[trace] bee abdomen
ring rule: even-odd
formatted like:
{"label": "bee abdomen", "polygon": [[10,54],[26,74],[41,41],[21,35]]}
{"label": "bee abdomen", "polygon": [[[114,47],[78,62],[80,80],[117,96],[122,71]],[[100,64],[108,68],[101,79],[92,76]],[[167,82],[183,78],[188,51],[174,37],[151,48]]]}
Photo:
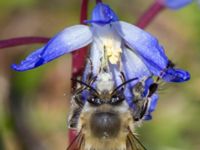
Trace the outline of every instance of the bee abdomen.
{"label": "bee abdomen", "polygon": [[95,112],[91,117],[90,121],[90,125],[93,136],[97,137],[98,138],[113,138],[117,136],[119,132],[121,123],[120,119],[118,115],[119,114],[117,114],[113,112]]}

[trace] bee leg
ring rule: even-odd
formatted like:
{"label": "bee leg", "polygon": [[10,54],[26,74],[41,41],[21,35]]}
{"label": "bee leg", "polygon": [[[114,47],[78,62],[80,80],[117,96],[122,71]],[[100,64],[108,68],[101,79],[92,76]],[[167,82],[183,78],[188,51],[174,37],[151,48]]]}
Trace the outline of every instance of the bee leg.
{"label": "bee leg", "polygon": [[158,83],[154,83],[152,84],[151,84],[149,88],[149,92],[147,97],[150,97],[157,91],[158,87]]}
{"label": "bee leg", "polygon": [[77,126],[78,121],[81,111],[81,109],[79,108],[75,108],[71,113],[70,117],[69,118],[68,125],[69,123],[69,128],[76,128]]}
{"label": "bee leg", "polygon": [[71,100],[74,100],[77,105],[82,108],[84,104],[82,96],[81,92],[82,94],[82,91],[86,88],[83,86],[81,86],[73,92],[73,99]]}
{"label": "bee leg", "polygon": [[133,116],[135,117],[133,117],[134,119],[134,121],[138,121],[142,119],[146,113],[148,106],[149,101],[146,97],[146,100],[138,99],[136,104],[135,102],[136,107],[135,110],[136,108],[135,113]]}
{"label": "bee leg", "polygon": [[121,70],[120,74],[121,74],[120,78],[121,78],[123,84],[126,80],[126,78],[123,72]]}
{"label": "bee leg", "polygon": [[93,69],[94,71],[94,67],[91,59],[89,58],[88,57],[88,61],[90,65],[90,71],[87,75],[86,78],[86,82],[88,85],[92,85],[95,81],[97,77],[98,76],[94,76]]}
{"label": "bee leg", "polygon": [[87,81],[90,81],[92,79],[93,75],[93,69],[94,69],[92,61],[89,57],[88,60],[88,61],[90,65],[90,71],[87,75],[86,80],[86,83],[89,83]]}
{"label": "bee leg", "polygon": [[144,103],[142,110],[140,114],[140,119],[142,119],[146,113],[147,111],[149,100],[147,99]]}
{"label": "bee leg", "polygon": [[75,94],[74,99],[75,103],[81,108],[82,108],[84,104],[83,99],[80,94],[76,95]]}

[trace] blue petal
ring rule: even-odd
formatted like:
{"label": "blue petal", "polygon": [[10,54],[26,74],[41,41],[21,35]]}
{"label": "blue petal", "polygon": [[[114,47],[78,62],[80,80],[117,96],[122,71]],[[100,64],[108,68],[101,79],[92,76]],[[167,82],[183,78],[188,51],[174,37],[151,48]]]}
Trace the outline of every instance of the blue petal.
{"label": "blue petal", "polygon": [[98,75],[98,74],[100,70],[101,63],[102,53],[98,47],[98,46],[96,42],[92,42],[94,43],[92,44],[90,52],[89,57],[90,60],[88,60],[83,74],[83,79],[84,83],[86,80],[86,76],[90,73],[94,74],[92,75],[94,76]]}
{"label": "blue petal", "polygon": [[116,87],[122,84],[121,74],[121,70],[120,72],[118,65],[113,64],[109,64],[109,67],[112,73],[115,83],[115,85]]}
{"label": "blue petal", "polygon": [[44,48],[44,47],[41,48],[35,51],[28,55],[30,56],[26,57],[26,59],[22,61],[21,62],[19,65],[14,64],[11,66],[14,70],[18,71],[22,71],[29,70],[26,68],[34,68],[34,67],[36,64],[35,65],[36,61],[38,65],[38,61],[43,59],[41,57],[41,59],[39,58],[41,53],[42,53],[42,52]]}
{"label": "blue petal", "polygon": [[85,102],[86,102],[91,94],[90,93],[88,90],[84,90],[82,93],[82,99],[83,97],[82,101]]}
{"label": "blue petal", "polygon": [[[133,75],[137,73],[142,75],[148,74],[147,71],[148,70],[154,74],[154,75],[159,76],[168,82],[181,82],[186,81],[190,79],[190,76],[188,72],[178,69],[168,67],[169,61],[166,55],[165,54],[163,47],[159,45],[158,40],[148,33],[144,31],[137,27],[125,22],[120,21],[118,22],[112,23],[112,24],[121,37],[125,40],[126,45],[134,52],[135,52],[137,56],[139,56],[145,65],[141,66],[141,67],[145,68],[147,67],[146,71],[140,71],[134,72],[134,70],[130,69],[126,71],[128,74]],[[123,53],[125,53],[124,56],[128,52],[124,51]],[[126,56],[127,58],[132,56]],[[134,62],[132,59],[132,63],[134,64]],[[126,68],[128,68],[127,65],[126,64]],[[130,64],[129,66],[131,66],[131,63]],[[131,73],[133,74],[130,73],[133,72],[135,73]]]}
{"label": "blue petal", "polygon": [[150,100],[150,104],[148,109],[148,113],[149,111],[150,113],[154,111],[157,105],[157,104],[159,97],[157,94],[153,94]]}
{"label": "blue petal", "polygon": [[123,48],[122,59],[123,64],[125,72],[125,74],[128,80],[129,79],[136,77],[139,78],[147,77],[151,75],[150,71],[148,69],[141,59],[140,59],[138,55],[137,55],[129,49],[127,48]]}
{"label": "blue petal", "polygon": [[42,65],[63,55],[71,52],[87,45],[92,42],[93,38],[92,34],[89,27],[88,26],[80,25],[76,25],[65,29],[65,30],[59,33],[48,42],[47,45],[42,48],[39,49],[30,54],[27,58],[18,65],[12,65],[12,68],[17,71],[23,71],[32,69]]}
{"label": "blue petal", "polygon": [[170,68],[165,72],[164,73],[162,77],[163,79],[164,80],[168,82],[181,82],[188,81],[190,79],[190,75],[189,72],[188,72],[184,70],[174,68]]}
{"label": "blue petal", "polygon": [[145,115],[143,119],[147,121],[152,119],[152,115],[150,114],[146,114],[148,115]]}
{"label": "blue petal", "polygon": [[165,69],[168,63],[168,59],[164,52],[164,50],[162,46],[160,46],[157,39],[148,33],[139,28],[135,26],[125,22],[119,21],[120,22],[111,23],[115,26],[114,27],[119,34],[125,41],[126,44],[141,57],[143,61],[146,65],[148,68],[154,75],[159,76],[161,71]]}
{"label": "blue petal", "polygon": [[164,0],[164,2],[163,2],[166,6],[167,7],[171,9],[179,9],[191,3],[193,1],[191,0]]}
{"label": "blue petal", "polygon": [[98,3],[94,9],[93,8],[92,16],[92,20],[84,21],[87,23],[95,23],[103,25],[106,24],[110,24],[108,23],[118,21],[118,18],[114,11],[107,5],[103,3]]}
{"label": "blue petal", "polygon": [[129,85],[127,85],[124,92],[125,98],[127,102],[130,107],[133,107],[133,97],[134,99],[132,92],[131,93],[131,88],[129,88]]}

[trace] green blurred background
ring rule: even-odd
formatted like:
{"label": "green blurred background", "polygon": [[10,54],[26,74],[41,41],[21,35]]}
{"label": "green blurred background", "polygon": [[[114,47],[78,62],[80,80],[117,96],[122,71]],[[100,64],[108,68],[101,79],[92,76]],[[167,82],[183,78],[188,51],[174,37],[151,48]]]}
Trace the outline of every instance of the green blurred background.
{"label": "green blurred background", "polygon": [[[20,73],[12,71],[9,66],[13,63],[17,63],[31,51],[42,45],[34,45],[22,46],[14,48],[9,48],[0,50],[0,150],[61,150],[67,148],[67,113],[69,108],[70,90],[71,55],[66,55],[37,69]],[[200,150],[200,48],[200,7],[195,3],[179,11],[175,11],[165,10],[156,18],[146,30],[156,36],[165,48],[168,56],[180,67],[190,71],[192,77],[189,82],[178,84],[169,84],[161,86],[160,95],[160,99],[156,110],[153,115],[153,120],[144,123],[138,130],[140,139],[149,150]],[[79,23],[80,0],[0,0],[0,39],[3,39],[20,36],[52,36],[66,27]],[[104,0],[114,9],[121,19],[132,23],[136,22],[137,18],[142,14],[154,0]],[[91,0],[90,11],[94,4],[94,0]]]}

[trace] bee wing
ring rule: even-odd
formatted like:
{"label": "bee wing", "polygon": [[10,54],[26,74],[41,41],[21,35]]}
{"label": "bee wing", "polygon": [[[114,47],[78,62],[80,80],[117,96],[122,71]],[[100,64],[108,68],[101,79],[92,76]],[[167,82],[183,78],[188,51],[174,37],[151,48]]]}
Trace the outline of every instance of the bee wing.
{"label": "bee wing", "polygon": [[84,142],[85,142],[84,138],[84,134],[83,136],[82,132],[78,132],[80,133],[75,137],[66,150],[83,150]]}
{"label": "bee wing", "polygon": [[129,135],[128,133],[126,144],[127,142],[127,150],[147,150],[144,146],[134,134],[130,131]]}

